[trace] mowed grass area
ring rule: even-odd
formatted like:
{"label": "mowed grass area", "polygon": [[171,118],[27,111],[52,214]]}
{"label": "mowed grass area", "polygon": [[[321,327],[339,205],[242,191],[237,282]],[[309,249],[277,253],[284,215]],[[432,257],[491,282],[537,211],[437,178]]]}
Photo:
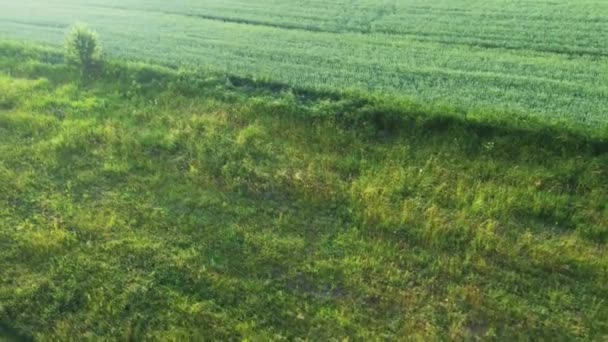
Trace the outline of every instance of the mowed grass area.
{"label": "mowed grass area", "polygon": [[0,335],[14,339],[64,340],[82,339],[186,340],[195,336],[216,340],[356,340],[449,339],[544,340],[605,339],[608,335],[608,141],[550,129],[511,127],[419,112],[409,103],[372,97],[342,96],[287,89],[280,91],[262,83],[208,74],[188,74],[140,64],[106,64],[104,74],[85,84],[53,52],[3,43],[0,54]]}
{"label": "mowed grass area", "polygon": [[395,94],[422,102],[438,104],[461,111],[499,111],[506,117],[532,116],[550,122],[567,122],[572,125],[608,129],[606,110],[608,104],[608,2],[601,0],[407,0],[289,1],[269,0],[153,1],[119,0],[0,0],[0,35],[11,38],[20,38],[61,45],[67,27],[77,21],[85,21],[100,32],[108,52],[115,57],[150,60],[159,63],[208,68],[237,75],[266,78],[295,86],[329,89],[355,88],[361,90]]}

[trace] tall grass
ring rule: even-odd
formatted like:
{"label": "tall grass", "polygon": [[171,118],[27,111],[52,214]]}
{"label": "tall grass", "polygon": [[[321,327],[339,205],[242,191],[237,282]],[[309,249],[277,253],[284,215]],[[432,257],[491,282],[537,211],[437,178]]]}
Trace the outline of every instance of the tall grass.
{"label": "tall grass", "polygon": [[605,136],[591,136],[523,121],[516,124],[426,113],[423,105],[360,96],[304,92],[297,89],[277,91],[275,85],[211,74],[189,74],[154,66],[109,62],[102,77],[86,86],[65,65],[45,62],[49,53],[6,44],[0,50],[2,108],[0,112],[0,334],[44,340],[89,339],[331,340],[420,339],[556,340],[601,339],[608,334],[607,240],[608,236],[608,143]]}

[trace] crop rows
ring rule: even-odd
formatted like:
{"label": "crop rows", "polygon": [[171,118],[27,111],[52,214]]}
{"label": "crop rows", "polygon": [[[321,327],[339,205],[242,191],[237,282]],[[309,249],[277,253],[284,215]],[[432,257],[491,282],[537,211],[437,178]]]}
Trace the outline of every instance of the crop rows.
{"label": "crop rows", "polygon": [[60,44],[67,27],[75,21],[86,21],[101,33],[107,52],[114,56],[213,69],[234,74],[267,78],[296,86],[330,89],[351,88],[392,93],[425,102],[439,103],[466,109],[501,111],[509,115],[530,115],[544,120],[565,121],[584,126],[607,126],[605,109],[608,105],[608,47],[604,40],[608,33],[608,4],[596,0],[570,1],[453,1],[338,1],[334,2],[258,0],[254,1],[183,1],[178,4],[159,1],[103,1],[31,0],[19,2],[0,0],[0,36]]}

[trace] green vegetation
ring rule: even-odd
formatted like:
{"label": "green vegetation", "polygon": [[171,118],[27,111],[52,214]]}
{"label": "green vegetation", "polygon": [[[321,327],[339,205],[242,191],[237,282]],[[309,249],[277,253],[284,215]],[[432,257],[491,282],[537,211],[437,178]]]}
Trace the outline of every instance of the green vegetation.
{"label": "green vegetation", "polygon": [[190,73],[141,64],[108,63],[97,81],[84,84],[55,51],[2,43],[0,51],[0,335],[45,340],[95,339],[184,340],[195,335],[218,340],[341,340],[456,339],[541,340],[605,339],[608,335],[608,142],[605,137],[546,127],[531,120],[502,120],[500,115],[479,115],[464,119],[457,113],[429,113],[426,107],[395,98],[316,92],[210,73]]}
{"label": "green vegetation", "polygon": [[66,54],[66,60],[79,68],[83,76],[90,76],[99,63],[100,62],[101,48],[97,34],[84,24],[76,24],[71,30],[65,42]]}
{"label": "green vegetation", "polygon": [[180,1],[142,0],[33,0],[5,1],[0,12],[0,35],[54,44],[61,42],[65,31],[76,19],[88,22],[105,38],[106,51],[113,57],[143,59],[165,64],[199,66],[237,75],[268,79],[294,86],[334,90],[346,87],[407,97],[421,103],[436,103],[461,111],[500,112],[507,118],[514,116],[531,116],[547,122],[564,122],[586,128],[607,130],[608,85],[608,2],[603,0],[342,0],[329,1],[241,0],[184,0]]}

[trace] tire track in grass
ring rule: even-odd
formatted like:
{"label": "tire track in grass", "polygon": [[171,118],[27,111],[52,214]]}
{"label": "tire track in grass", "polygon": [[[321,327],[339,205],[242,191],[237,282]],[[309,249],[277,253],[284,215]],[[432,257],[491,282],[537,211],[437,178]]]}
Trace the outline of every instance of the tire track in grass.
{"label": "tire track in grass", "polygon": [[321,29],[323,28],[308,25],[288,24],[275,23],[267,21],[237,18],[225,16],[210,15],[191,13],[186,13],[175,11],[130,8],[121,6],[97,5],[93,5],[88,7],[111,9],[129,11],[133,11],[178,16],[192,18],[198,18],[204,20],[219,21],[229,23],[276,28],[290,30],[294,30],[314,32],[325,33],[340,33],[339,31],[329,30]]}
{"label": "tire track in grass", "polygon": [[[503,49],[513,51],[526,51],[559,55],[573,57],[583,56],[596,57],[608,57],[608,52],[599,51],[584,49],[580,49],[567,50],[555,48],[524,47],[520,47],[509,45],[505,45],[498,43],[493,43],[489,41],[470,42],[442,39],[439,37],[447,36],[473,38],[472,39],[478,38],[471,36],[465,36],[449,34],[424,32],[420,31],[414,31],[397,33],[389,31],[376,31],[377,33],[389,35],[394,35],[404,37],[408,37],[419,42],[427,42],[438,43],[446,45],[461,46],[479,47],[487,49]],[[483,37],[479,37],[479,39],[484,39]]]}
{"label": "tire track in grass", "polygon": [[66,29],[70,25],[55,23],[31,22],[18,20],[4,19],[0,18],[0,22],[4,22],[21,25],[31,26],[45,28],[62,29]]}
{"label": "tire track in grass", "polygon": [[209,20],[219,21],[231,23],[240,24],[269,27],[290,30],[297,30],[314,32],[331,33],[341,33],[338,31],[325,30],[317,27],[312,26],[308,26],[293,24],[281,24],[264,21],[245,19],[232,18],[228,17],[199,14],[188,14],[176,12],[166,11],[161,11],[160,13],[171,15],[181,16]]}

